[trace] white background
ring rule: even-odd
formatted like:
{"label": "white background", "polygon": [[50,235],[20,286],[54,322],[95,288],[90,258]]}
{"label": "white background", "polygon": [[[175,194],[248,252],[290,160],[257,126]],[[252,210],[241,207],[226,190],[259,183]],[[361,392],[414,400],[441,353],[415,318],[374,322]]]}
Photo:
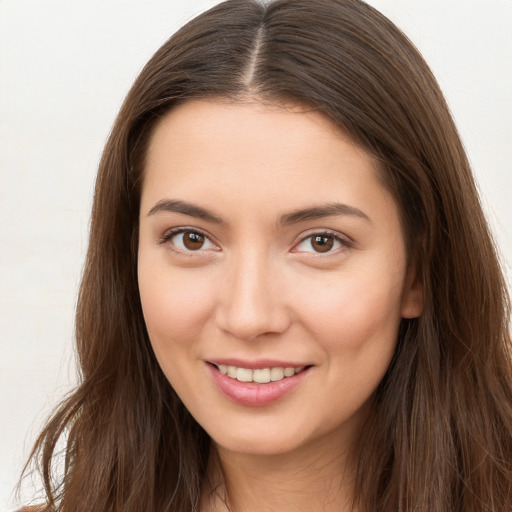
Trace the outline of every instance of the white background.
{"label": "white background", "polygon": [[[85,0],[0,0],[0,451],[0,511],[15,507],[12,491],[23,462],[45,416],[74,382],[72,347],[73,313],[85,250],[94,177],[103,144],[123,98],[141,67],[170,34],[200,11],[218,2],[211,0]],[[489,217],[502,250],[510,283],[512,255],[512,170],[512,0],[369,0],[404,30],[426,57],[444,90],[473,165]]]}

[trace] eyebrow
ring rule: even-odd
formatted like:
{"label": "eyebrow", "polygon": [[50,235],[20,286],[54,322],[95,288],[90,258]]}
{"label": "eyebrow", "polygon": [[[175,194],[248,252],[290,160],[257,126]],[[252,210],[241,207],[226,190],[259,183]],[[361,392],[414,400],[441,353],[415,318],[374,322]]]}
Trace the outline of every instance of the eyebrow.
{"label": "eyebrow", "polygon": [[371,220],[364,212],[357,208],[341,203],[330,203],[326,205],[312,207],[298,210],[282,216],[279,222],[282,225],[288,225],[298,223],[303,221],[319,219],[321,218],[340,215],[347,216],[353,216],[358,217],[367,221],[371,224]]}
{"label": "eyebrow", "polygon": [[[294,224],[305,221],[340,215],[358,217],[371,223],[370,219],[364,212],[357,208],[341,203],[330,203],[326,205],[316,206],[297,210],[280,217],[278,224],[284,226]],[[179,213],[210,222],[216,224],[226,224],[224,220],[209,210],[185,201],[164,199],[155,204],[148,213],[148,216],[163,212],[168,212]]]}
{"label": "eyebrow", "polygon": [[148,211],[148,216],[161,212],[170,212],[179,213],[210,222],[216,224],[224,224],[223,220],[212,212],[199,206],[180,200],[169,200],[165,199],[160,201]]}

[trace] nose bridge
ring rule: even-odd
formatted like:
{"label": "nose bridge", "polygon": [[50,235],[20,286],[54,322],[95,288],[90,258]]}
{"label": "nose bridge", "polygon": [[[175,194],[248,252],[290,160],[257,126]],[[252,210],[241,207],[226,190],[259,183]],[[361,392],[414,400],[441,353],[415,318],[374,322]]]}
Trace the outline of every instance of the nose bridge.
{"label": "nose bridge", "polygon": [[239,339],[252,339],[264,334],[281,332],[286,329],[287,321],[285,310],[279,291],[279,284],[276,280],[278,275],[275,263],[266,252],[255,247],[237,252],[230,263],[223,283],[222,298],[219,308],[219,327]]}

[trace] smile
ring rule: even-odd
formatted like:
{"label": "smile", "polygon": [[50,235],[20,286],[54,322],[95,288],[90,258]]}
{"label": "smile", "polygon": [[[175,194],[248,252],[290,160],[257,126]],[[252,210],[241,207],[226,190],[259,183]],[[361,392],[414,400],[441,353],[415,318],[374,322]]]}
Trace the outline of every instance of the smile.
{"label": "smile", "polygon": [[215,365],[222,374],[227,376],[240,382],[252,382],[260,384],[265,384],[271,382],[276,382],[291,377],[304,370],[305,366],[295,367],[274,367],[270,368],[254,369],[233,366],[221,365]]}
{"label": "smile", "polygon": [[251,364],[252,368],[248,368],[249,363],[240,361],[238,367],[236,359],[227,361],[209,361],[207,366],[214,383],[220,392],[231,401],[240,405],[253,407],[268,405],[285,397],[311,374],[314,365],[293,366],[284,362],[272,361],[261,361]]}

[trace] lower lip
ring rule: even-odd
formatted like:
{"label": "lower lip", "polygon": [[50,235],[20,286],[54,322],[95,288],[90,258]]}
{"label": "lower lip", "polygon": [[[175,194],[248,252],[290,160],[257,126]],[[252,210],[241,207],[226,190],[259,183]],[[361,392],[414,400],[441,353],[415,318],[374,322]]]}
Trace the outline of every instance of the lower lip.
{"label": "lower lip", "polygon": [[308,368],[290,377],[286,377],[281,380],[262,384],[250,382],[241,382],[221,373],[215,366],[208,364],[210,372],[216,385],[225,396],[238,404],[249,406],[263,406],[274,402],[282,398],[296,387],[304,378],[309,371]]}

